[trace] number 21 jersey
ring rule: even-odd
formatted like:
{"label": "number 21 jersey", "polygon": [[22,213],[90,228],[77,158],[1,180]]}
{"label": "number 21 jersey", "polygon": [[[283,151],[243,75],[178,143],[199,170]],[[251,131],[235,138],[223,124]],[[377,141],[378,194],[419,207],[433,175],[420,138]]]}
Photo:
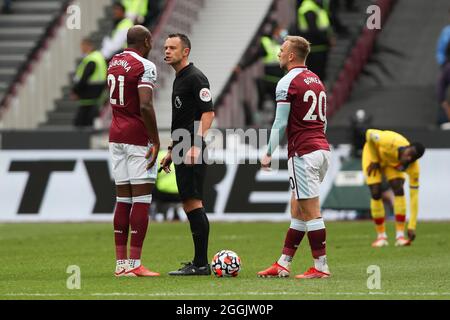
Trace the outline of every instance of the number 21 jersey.
{"label": "number 21 jersey", "polygon": [[147,146],[149,142],[147,131],[140,112],[140,102],[138,89],[142,87],[147,87],[153,90],[156,83],[157,74],[155,64],[142,57],[135,49],[127,48],[124,52],[117,54],[111,59],[108,69],[108,85],[110,92],[110,103],[112,107],[113,116],[110,128],[109,139],[110,142],[130,144],[134,145]]}

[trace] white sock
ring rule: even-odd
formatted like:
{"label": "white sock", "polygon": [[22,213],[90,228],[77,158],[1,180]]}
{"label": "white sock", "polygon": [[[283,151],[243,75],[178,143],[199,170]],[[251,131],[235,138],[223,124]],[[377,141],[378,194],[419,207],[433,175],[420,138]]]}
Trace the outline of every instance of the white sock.
{"label": "white sock", "polygon": [[396,231],[396,239],[401,238],[405,237],[404,236],[404,232],[402,231]]}
{"label": "white sock", "polygon": [[279,265],[289,270],[290,270],[290,268],[293,257],[284,254],[283,253],[277,262]]}
{"label": "white sock", "polygon": [[382,238],[386,238],[387,240],[387,236],[386,232],[382,232],[384,233],[379,233],[377,238],[379,239]]}
{"label": "white sock", "polygon": [[330,274],[329,269],[330,268],[328,268],[326,255],[322,256],[321,255],[318,259],[314,259],[315,270],[316,269],[322,272]]}
{"label": "white sock", "polygon": [[129,267],[132,269],[134,269],[140,266],[141,264],[141,260],[139,259],[129,259],[128,264],[129,262]]}
{"label": "white sock", "polygon": [[127,269],[128,265],[128,260],[124,259],[126,260],[116,260],[116,270],[119,271],[122,269]]}

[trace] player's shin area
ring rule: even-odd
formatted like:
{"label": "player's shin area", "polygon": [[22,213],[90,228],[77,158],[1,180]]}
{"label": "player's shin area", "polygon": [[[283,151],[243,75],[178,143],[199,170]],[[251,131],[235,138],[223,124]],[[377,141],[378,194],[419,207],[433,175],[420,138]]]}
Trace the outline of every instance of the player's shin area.
{"label": "player's shin area", "polygon": [[305,235],[307,235],[311,249],[314,262],[314,267],[310,268],[305,272],[296,276],[299,279],[326,278],[330,276],[330,272],[327,264],[326,253],[326,232],[325,225],[320,212],[320,202],[318,197],[307,199],[297,199],[292,193],[291,202],[291,223],[285,237],[285,241],[280,258],[273,265],[257,274],[260,277],[289,277],[292,262],[298,247]]}

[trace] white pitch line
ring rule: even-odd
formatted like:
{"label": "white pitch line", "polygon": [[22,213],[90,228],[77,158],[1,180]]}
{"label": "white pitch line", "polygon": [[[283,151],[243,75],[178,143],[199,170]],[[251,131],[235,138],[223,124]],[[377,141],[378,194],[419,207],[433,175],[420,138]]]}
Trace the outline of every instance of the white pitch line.
{"label": "white pitch line", "polygon": [[441,293],[437,292],[379,292],[373,291],[371,292],[334,292],[330,293],[312,292],[244,292],[235,293],[237,292],[207,293],[126,293],[122,292],[102,293],[70,294],[64,293],[16,293],[0,294],[0,296],[16,297],[23,296],[47,297],[58,296],[66,297],[89,296],[95,297],[98,296],[130,296],[153,297],[166,297],[175,296],[179,297],[188,296],[230,296],[239,295],[260,296],[277,295],[281,296],[286,295],[304,295],[319,296],[323,295],[334,296],[390,296],[394,295],[407,296],[450,296],[450,292],[445,292]]}

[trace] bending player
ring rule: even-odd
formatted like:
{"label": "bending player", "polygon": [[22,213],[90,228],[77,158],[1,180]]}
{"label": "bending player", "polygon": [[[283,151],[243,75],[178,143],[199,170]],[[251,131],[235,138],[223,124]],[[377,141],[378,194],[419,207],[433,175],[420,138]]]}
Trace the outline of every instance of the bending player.
{"label": "bending player", "polygon": [[[395,196],[394,201],[394,209],[396,229],[396,246],[408,246],[415,238],[416,223],[418,211],[419,167],[419,163],[417,160],[423,156],[425,149],[421,143],[411,143],[404,137],[398,133],[391,131],[385,131],[370,129],[366,133],[366,142],[363,149],[362,160],[362,166],[366,180],[371,192],[371,214],[374,221],[377,234],[377,238],[372,244],[373,247],[382,247],[388,245],[387,236],[385,229],[385,212],[381,196],[381,185],[383,176],[385,177],[393,191]],[[410,197],[410,218],[408,226],[408,240],[404,236],[404,231],[406,216],[406,203],[404,191],[405,172],[409,175]]]}

